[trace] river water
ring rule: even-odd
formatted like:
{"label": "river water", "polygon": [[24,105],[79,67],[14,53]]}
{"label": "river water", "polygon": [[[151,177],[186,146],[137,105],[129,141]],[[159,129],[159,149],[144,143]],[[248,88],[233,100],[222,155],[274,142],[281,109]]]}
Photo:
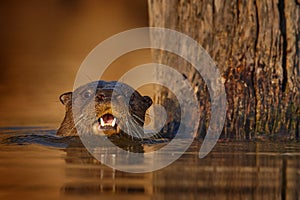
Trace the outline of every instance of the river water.
{"label": "river water", "polygon": [[262,199],[266,200],[285,199],[300,199],[300,142],[219,142],[205,158],[199,159],[198,155],[201,142],[196,140],[185,153],[176,161],[170,165],[160,170],[148,173],[128,173],[112,169],[102,164],[90,155],[82,145],[70,145],[76,143],[77,139],[73,139],[55,136],[55,130],[42,127],[5,127],[0,129],[0,199],[88,199],[116,199],[120,200],[169,199]]}

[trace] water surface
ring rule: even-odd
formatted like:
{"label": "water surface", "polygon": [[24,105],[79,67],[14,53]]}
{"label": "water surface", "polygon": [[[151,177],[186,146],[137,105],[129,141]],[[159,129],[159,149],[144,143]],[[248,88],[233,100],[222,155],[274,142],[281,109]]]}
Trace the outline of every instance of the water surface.
{"label": "water surface", "polygon": [[55,130],[42,127],[5,127],[0,129],[0,199],[127,199],[136,200],[151,199],[269,199],[300,199],[299,187],[300,183],[300,143],[292,142],[219,142],[208,156],[203,159],[198,159],[198,153],[201,143],[200,141],[195,141],[184,155],[178,160],[167,167],[151,173],[144,173],[138,174],[121,172],[110,168],[102,164],[88,153],[77,138],[55,137]]}

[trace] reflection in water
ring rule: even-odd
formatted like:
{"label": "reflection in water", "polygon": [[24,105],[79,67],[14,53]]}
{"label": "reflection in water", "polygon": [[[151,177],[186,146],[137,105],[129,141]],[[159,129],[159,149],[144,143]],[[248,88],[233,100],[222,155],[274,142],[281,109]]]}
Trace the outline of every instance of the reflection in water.
{"label": "reflection in water", "polygon": [[[112,169],[102,164],[89,153],[84,146],[76,144],[75,145],[72,144],[65,149],[66,153],[65,161],[67,165],[66,174],[67,178],[74,181],[64,184],[60,190],[63,196],[90,196],[92,195],[101,196],[101,198],[107,198],[111,199],[112,195],[121,195],[124,200],[126,196],[131,198],[142,199],[152,194],[153,194],[152,187],[152,173],[138,174],[134,174],[126,173]],[[127,163],[128,162],[127,158],[116,158],[116,149],[112,149],[106,156],[115,160],[120,159]],[[120,196],[116,196],[116,199],[120,199]]]}
{"label": "reflection in water", "polygon": [[[82,145],[78,139],[70,139],[56,137],[51,130],[40,130],[36,128],[29,129],[2,129],[0,135],[1,141],[0,150],[0,172],[1,176],[0,185],[0,197],[10,198],[14,197],[20,198],[25,194],[32,199],[39,199],[38,194],[42,194],[50,199],[64,198],[69,199],[83,199],[87,198],[96,199],[146,199],[278,199],[300,199],[300,194],[298,190],[300,182],[300,143],[268,143],[240,142],[218,143],[210,154],[202,160],[197,157],[201,142],[195,141],[189,149],[181,158],[164,169],[149,173],[136,174],[123,172],[111,169],[92,157]],[[126,158],[116,158],[114,154],[106,154],[113,159],[128,159]],[[38,173],[38,170],[49,171],[49,173]],[[31,135],[31,139],[26,136]]]}

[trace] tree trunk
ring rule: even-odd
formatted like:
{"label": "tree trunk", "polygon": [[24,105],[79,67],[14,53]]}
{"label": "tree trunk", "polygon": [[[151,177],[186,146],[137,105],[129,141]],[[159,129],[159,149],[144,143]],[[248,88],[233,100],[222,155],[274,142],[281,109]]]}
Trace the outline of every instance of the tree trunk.
{"label": "tree trunk", "polygon": [[[187,34],[201,44],[217,64],[225,84],[227,99],[227,114],[222,136],[227,138],[244,139],[253,139],[268,136],[281,136],[292,139],[299,138],[300,104],[299,88],[300,82],[300,0],[276,0],[248,1],[238,0],[234,1],[210,0],[199,1],[195,0],[148,0],[150,26],[169,28]],[[210,113],[209,104],[209,97],[205,83],[186,62],[175,56],[165,52],[155,51],[154,56],[155,61],[174,67],[180,71],[188,71],[187,78],[197,90],[201,111],[201,119],[198,136],[203,138],[209,119]],[[154,100],[158,103],[164,104],[164,100],[168,93],[160,89],[160,95]],[[158,72],[158,77],[167,77],[162,72]]]}

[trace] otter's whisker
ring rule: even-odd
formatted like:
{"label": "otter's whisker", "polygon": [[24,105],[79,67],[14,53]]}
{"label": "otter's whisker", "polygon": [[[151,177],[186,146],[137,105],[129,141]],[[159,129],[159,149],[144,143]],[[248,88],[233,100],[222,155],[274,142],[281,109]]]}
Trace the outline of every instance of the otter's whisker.
{"label": "otter's whisker", "polygon": [[67,135],[71,134],[72,131],[75,130],[77,125],[83,120],[83,115],[82,117],[78,119],[79,120],[75,123],[74,127],[73,127],[68,131]]}
{"label": "otter's whisker", "polygon": [[130,127],[134,128],[133,129],[132,131],[138,138],[143,140],[143,127],[140,126],[142,125],[136,124],[133,122]]}
{"label": "otter's whisker", "polygon": [[133,131],[131,131],[131,126],[129,126],[129,121],[127,115],[125,115],[126,117],[125,118],[125,122],[126,128],[128,132],[127,134],[130,135],[132,140],[134,139],[132,134],[128,133]]}
{"label": "otter's whisker", "polygon": [[144,119],[140,118],[140,117],[133,113],[132,112],[132,116],[136,118],[136,119],[142,123],[144,123]]}

